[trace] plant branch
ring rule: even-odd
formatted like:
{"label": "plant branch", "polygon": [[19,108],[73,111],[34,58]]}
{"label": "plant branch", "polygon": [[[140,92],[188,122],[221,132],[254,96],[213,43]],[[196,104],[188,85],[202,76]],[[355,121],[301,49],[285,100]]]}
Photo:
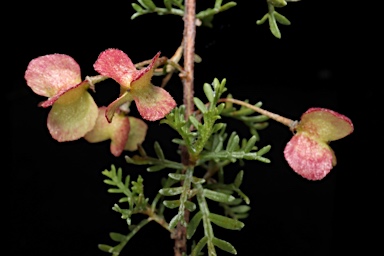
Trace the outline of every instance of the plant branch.
{"label": "plant branch", "polygon": [[[185,10],[183,19],[184,23],[183,42],[184,71],[180,75],[183,85],[183,103],[185,107],[185,113],[184,118],[187,120],[194,110],[194,104],[193,100],[194,94],[194,72],[195,50],[195,45],[196,25],[195,21],[196,9],[196,5],[195,0],[185,0]],[[186,242],[187,244],[187,236],[186,227],[179,223],[176,228],[174,239],[175,239],[174,254],[176,256],[180,256],[186,253],[187,249]],[[187,147],[183,146],[181,148],[181,161],[185,167],[190,166],[190,162]],[[185,209],[184,219],[186,224],[189,222],[189,211]],[[183,170],[184,173],[187,170]]]}
{"label": "plant branch", "polygon": [[230,98],[223,98],[218,101],[219,102],[231,102],[248,108],[254,110],[254,111],[266,116],[289,127],[292,132],[294,132],[296,128],[298,122],[290,119],[271,112],[250,104],[243,101],[238,100]]}
{"label": "plant branch", "polygon": [[195,37],[196,33],[195,16],[196,7],[195,0],[186,0],[185,4],[184,25],[183,41],[184,47],[184,71],[181,76],[183,83],[183,102],[186,108],[185,117],[187,118],[193,113],[194,107],[193,101],[194,89],[194,70],[195,48]]}
{"label": "plant branch", "polygon": [[145,211],[142,213],[148,215],[148,220],[150,221],[154,221],[161,225],[164,228],[169,231],[171,231],[168,224],[162,216],[157,215],[155,211],[151,207],[147,207]]}

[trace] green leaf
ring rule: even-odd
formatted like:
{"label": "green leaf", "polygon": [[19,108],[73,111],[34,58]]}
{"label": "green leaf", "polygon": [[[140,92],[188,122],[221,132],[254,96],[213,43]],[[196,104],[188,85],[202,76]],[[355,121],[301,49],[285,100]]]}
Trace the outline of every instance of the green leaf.
{"label": "green leaf", "polygon": [[186,179],[185,178],[185,174],[169,173],[168,176],[173,179],[178,181]]}
{"label": "green leaf", "polygon": [[195,54],[194,55],[194,62],[197,63],[201,63],[202,61],[202,59],[199,55]]}
{"label": "green leaf", "polygon": [[196,106],[202,113],[206,113],[207,111],[207,109],[205,105],[199,98],[195,97],[194,98],[194,102]]}
{"label": "green leaf", "polygon": [[193,212],[196,208],[196,204],[190,201],[185,201],[184,206],[185,204],[186,209],[191,212]]}
{"label": "green leaf", "polygon": [[267,0],[267,2],[272,4],[273,6],[278,7],[283,7],[287,5],[287,2],[284,0]]}
{"label": "green leaf", "polygon": [[224,128],[222,127],[225,127],[225,124],[223,123],[218,123],[214,124],[214,125],[212,129],[212,133],[215,133]]}
{"label": "green leaf", "polygon": [[130,177],[128,174],[125,179],[124,186],[127,187],[129,186],[130,182]]}
{"label": "green leaf", "polygon": [[273,13],[276,19],[280,24],[285,25],[290,25],[291,23],[286,17],[275,11]]}
{"label": "green leaf", "polygon": [[237,252],[233,245],[228,242],[224,240],[219,239],[215,237],[213,237],[212,242],[213,244],[222,250],[230,253],[236,255],[237,253]]}
{"label": "green leaf", "polygon": [[138,17],[144,14],[142,13],[137,12],[135,13],[131,16],[131,20],[133,20]]}
{"label": "green leaf", "polygon": [[225,109],[225,105],[227,105],[225,103],[221,103],[217,106],[217,110],[218,114],[221,114],[224,109]]}
{"label": "green leaf", "polygon": [[205,245],[207,244],[208,238],[209,237],[205,236],[196,244],[197,245],[193,248],[191,256],[198,256]]}
{"label": "green leaf", "polygon": [[271,146],[269,145],[266,146],[260,149],[257,153],[258,156],[261,156],[269,152],[271,148]]}
{"label": "green leaf", "polygon": [[172,142],[176,144],[185,146],[186,144],[186,142],[184,140],[176,138],[175,138],[171,140],[173,141]]}
{"label": "green leaf", "polygon": [[154,149],[157,156],[160,160],[164,160],[165,159],[164,154],[159,143],[156,140],[154,143]]}
{"label": "green leaf", "polygon": [[210,103],[213,103],[214,99],[214,93],[210,84],[206,83],[204,83],[203,88],[205,94],[207,98]]}
{"label": "green leaf", "polygon": [[103,170],[105,171],[101,171],[103,172],[101,173],[109,178],[111,178],[112,177],[110,173],[111,172],[107,170]]}
{"label": "green leaf", "polygon": [[138,0],[139,3],[146,8],[152,11],[155,10],[156,6],[153,2],[152,0]]}
{"label": "green leaf", "polygon": [[171,11],[172,7],[172,4],[173,0],[164,0],[164,4],[167,10],[170,11]]}
{"label": "green leaf", "polygon": [[126,236],[119,233],[111,232],[110,231],[109,235],[112,240],[116,242],[122,242],[126,240]]}
{"label": "green leaf", "polygon": [[109,194],[110,193],[120,193],[124,192],[120,189],[115,188],[111,188],[107,190]]}
{"label": "green leaf", "polygon": [[195,117],[195,116],[190,115],[189,118],[190,121],[194,127],[198,130],[199,130],[199,129],[202,125],[200,123]]}
{"label": "green leaf", "polygon": [[223,228],[229,229],[232,230],[239,230],[243,228],[244,227],[244,223],[240,221],[227,217],[220,215],[212,213],[209,213],[209,219],[215,224]]}
{"label": "green leaf", "polygon": [[218,202],[227,203],[232,201],[236,198],[231,195],[229,195],[222,193],[207,189],[204,189],[204,196],[209,199]]}
{"label": "green leaf", "polygon": [[218,192],[223,193],[227,195],[231,195],[233,194],[233,190],[229,188],[228,189],[226,188],[218,188],[214,191]]}
{"label": "green leaf", "polygon": [[163,188],[159,190],[159,193],[165,196],[172,196],[181,194],[183,190],[183,187],[176,187],[174,188]]}
{"label": "green leaf", "polygon": [[275,37],[280,39],[281,38],[281,34],[276,22],[274,15],[269,15],[269,24],[270,30]]}
{"label": "green leaf", "polygon": [[122,179],[122,168],[118,168],[117,173],[117,178],[120,182]]}
{"label": "green leaf", "polygon": [[266,128],[267,126],[268,128],[269,123],[267,122],[262,122],[260,123],[256,123],[252,125],[252,127],[258,130],[262,130]]}
{"label": "green leaf", "polygon": [[230,205],[238,205],[244,200],[241,198],[236,198],[236,199],[232,201],[229,203],[226,204]]}
{"label": "green leaf", "polygon": [[231,210],[236,213],[244,213],[248,212],[251,208],[250,206],[246,205],[241,205],[237,206],[231,207]]}
{"label": "green leaf", "polygon": [[258,156],[254,159],[264,163],[270,163],[271,161],[267,158],[259,156]]}
{"label": "green leaf", "polygon": [[244,171],[242,169],[237,175],[234,182],[234,186],[238,188],[239,188],[241,184],[242,184]]}
{"label": "green leaf", "polygon": [[239,137],[236,133],[237,132],[232,132],[232,134],[231,134],[227,144],[226,151],[231,152],[235,150],[236,150],[236,149],[239,145],[240,138]]}
{"label": "green leaf", "polygon": [[268,19],[269,15],[267,12],[262,18],[262,19],[256,21],[257,26],[258,25],[262,25],[260,24],[266,23],[264,22]]}
{"label": "green leaf", "polygon": [[164,200],[163,202],[164,206],[166,206],[168,208],[172,209],[176,208],[180,206],[180,200]]}
{"label": "green leaf", "polygon": [[123,197],[121,198],[120,198],[118,202],[120,203],[129,202],[129,198],[127,197]]}
{"label": "green leaf", "polygon": [[192,182],[194,184],[203,184],[205,181],[206,180],[202,178],[192,177],[191,183]]}
{"label": "green leaf", "polygon": [[223,0],[216,0],[215,3],[214,8],[216,9],[221,7],[222,1]]}
{"label": "green leaf", "polygon": [[112,253],[114,248],[111,246],[103,244],[98,244],[98,248],[102,251],[110,253]]}
{"label": "green leaf", "polygon": [[139,13],[143,11],[142,7],[139,5],[135,3],[130,4],[132,5],[133,9],[137,12],[139,12]]}
{"label": "green leaf", "polygon": [[149,172],[156,172],[161,170],[167,167],[163,165],[153,165],[155,166],[148,167],[146,170]]}
{"label": "green leaf", "polygon": [[233,2],[229,2],[225,4],[222,6],[221,5],[220,12],[221,12],[225,11],[237,5],[237,3],[232,1]]}
{"label": "green leaf", "polygon": [[104,180],[103,181],[103,182],[109,185],[116,185],[116,182],[115,182],[111,180],[106,179]]}
{"label": "green leaf", "polygon": [[177,224],[179,221],[179,216],[177,213],[171,220],[169,223],[169,228],[171,229],[175,228]]}
{"label": "green leaf", "polygon": [[237,213],[234,215],[236,219],[244,219],[248,218],[249,214],[247,213]]}
{"label": "green leaf", "polygon": [[246,204],[250,204],[250,200],[249,197],[244,194],[240,189],[236,189],[236,191],[240,197],[244,200]]}
{"label": "green leaf", "polygon": [[197,228],[200,223],[201,219],[202,219],[202,215],[201,211],[198,211],[193,217],[188,224],[187,229],[187,238],[190,239],[191,239]]}
{"label": "green leaf", "polygon": [[251,151],[255,145],[255,144],[257,141],[257,136],[253,135],[248,141],[243,150],[247,153]]}

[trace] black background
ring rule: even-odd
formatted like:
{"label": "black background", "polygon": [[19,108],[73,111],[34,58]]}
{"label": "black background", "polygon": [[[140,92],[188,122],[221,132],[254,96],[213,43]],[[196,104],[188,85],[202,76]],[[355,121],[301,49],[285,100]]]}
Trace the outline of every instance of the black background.
{"label": "black background", "polygon": [[[378,60],[379,30],[374,30],[374,14],[367,23],[363,17],[375,7],[356,3],[303,0],[278,10],[292,21],[292,26],[281,26],[282,39],[275,39],[268,30],[268,25],[257,26],[255,22],[263,16],[267,9],[265,2],[239,1],[237,6],[215,17],[212,28],[201,27],[197,28],[196,51],[204,60],[195,66],[195,91],[197,96],[202,96],[202,84],[213,80],[226,78],[229,91],[235,98],[263,102],[266,109],[292,119],[299,119],[301,114],[311,107],[330,108],[349,117],[355,125],[355,132],[344,139],[330,143],[338,159],[338,164],[324,180],[316,182],[307,181],[293,172],[286,164],[282,152],[291,135],[288,129],[272,121],[269,128],[261,132],[259,146],[272,145],[272,150],[268,154],[272,164],[246,162],[243,190],[251,199],[251,214],[242,231],[226,231],[219,228],[215,229],[216,236],[232,243],[240,255],[337,255],[358,252],[364,255],[380,255],[383,229],[382,190],[383,166],[382,103],[383,93]],[[160,50],[164,56],[170,57],[181,42],[183,26],[181,17],[146,15],[131,21],[132,9],[129,2],[112,1],[85,4],[79,2],[43,2],[15,3],[9,7],[12,18],[3,22],[7,36],[4,54],[10,56],[4,77],[12,79],[7,83],[8,131],[5,137],[12,147],[4,150],[12,155],[4,161],[8,167],[4,172],[11,177],[3,179],[6,189],[3,213],[8,213],[4,223],[11,229],[5,234],[11,240],[4,246],[10,250],[10,255],[109,255],[96,249],[99,243],[113,244],[107,234],[112,231],[126,233],[126,224],[111,208],[118,198],[108,193],[101,172],[114,164],[135,178],[140,174],[144,177],[147,196],[152,198],[158,190],[160,179],[166,172],[149,174],[141,167],[127,165],[122,157],[116,158],[109,153],[109,143],[89,144],[82,140],[60,144],[51,138],[46,127],[46,119],[49,109],[38,108],[37,103],[45,99],[34,94],[25,83],[24,72],[30,60],[44,54],[61,53],[72,56],[80,65],[83,77],[97,74],[92,67],[99,53],[108,48],[118,48],[127,53],[134,62],[150,59]],[[133,238],[122,255],[172,255],[173,242],[166,231],[152,222]],[[159,141],[167,157],[176,160],[175,147],[169,140],[177,136],[170,128],[155,122],[149,124],[149,133],[144,146],[151,155],[153,140]],[[118,86],[111,81],[97,85],[97,103],[105,105],[116,97]],[[167,87],[178,103],[182,102],[182,92],[180,80],[175,75]],[[247,131],[238,123],[231,123],[230,128],[239,128],[240,136],[249,137]],[[197,1],[198,10],[213,5],[214,1]],[[228,177],[233,177],[239,168],[235,164],[228,171]],[[160,84],[160,79],[154,78],[154,83]],[[212,211],[221,211],[213,206]]]}

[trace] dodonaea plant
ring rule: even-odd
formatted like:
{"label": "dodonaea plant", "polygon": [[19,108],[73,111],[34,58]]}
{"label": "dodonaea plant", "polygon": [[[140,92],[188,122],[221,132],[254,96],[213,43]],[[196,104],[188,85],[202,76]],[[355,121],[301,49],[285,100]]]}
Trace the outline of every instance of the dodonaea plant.
{"label": "dodonaea plant", "polygon": [[[209,255],[216,255],[216,248],[235,254],[236,250],[230,243],[217,237],[213,230],[215,225],[232,230],[240,230],[245,224],[239,220],[248,217],[250,200],[240,188],[245,172],[239,171],[234,180],[228,183],[224,178],[225,168],[231,163],[257,160],[266,163],[271,161],[264,156],[272,149],[269,145],[260,148],[255,145],[259,140],[259,131],[267,127],[269,119],[277,121],[288,127],[294,134],[282,153],[293,171],[311,181],[324,179],[336,163],[336,156],[328,143],[351,134],[354,128],[349,118],[332,110],[316,107],[308,109],[297,122],[262,109],[260,102],[253,104],[224,95],[227,91],[225,79],[202,84],[206,99],[201,99],[193,95],[193,79],[194,65],[200,58],[194,51],[196,26],[212,26],[213,16],[237,5],[233,1],[222,5],[222,1],[216,0],[213,7],[196,13],[195,0],[164,0],[164,7],[158,7],[152,0],[140,0],[132,5],[135,11],[131,19],[150,13],[179,15],[184,17],[185,30],[182,43],[170,59],[159,52],[151,59],[134,64],[128,55],[120,49],[110,48],[97,55],[93,66],[98,75],[82,77],[79,66],[73,58],[64,54],[50,54],[33,59],[26,68],[25,77],[27,85],[37,94],[49,98],[40,103],[40,107],[51,107],[47,120],[48,129],[53,139],[62,142],[84,139],[92,144],[110,139],[110,153],[119,158],[126,150],[136,153],[124,156],[127,163],[133,165],[146,165],[149,172],[165,171],[165,177],[157,196],[151,200],[145,196],[143,186],[144,180],[140,175],[136,181],[131,181],[129,174],[123,179],[122,169],[111,165],[111,169],[101,172],[106,178],[105,183],[113,187],[107,191],[124,195],[112,209],[119,213],[129,227],[127,234],[111,233],[111,238],[117,245],[100,244],[99,249],[117,256],[132,237],[149,222],[157,222],[175,239],[174,255],[199,255],[205,246]],[[179,135],[170,142],[178,145],[179,162],[167,159],[158,141],[154,143],[155,156],[148,156],[142,145],[148,133],[157,132],[148,129],[147,122],[157,122],[167,125]],[[290,25],[288,19],[274,10],[288,4],[283,0],[267,0],[268,12],[257,24],[261,24],[268,19],[272,34],[278,38],[282,37],[276,21],[284,25]],[[89,90],[97,94],[96,85],[107,79],[113,80],[119,85],[120,91],[118,97],[106,106],[98,106]],[[164,87],[174,72],[178,72],[184,89],[183,104],[178,106],[172,96],[172,90]],[[241,139],[235,130],[228,135],[227,126],[222,117],[232,118],[249,127],[250,139]],[[186,242],[195,238],[195,231],[203,223],[204,236],[188,247]],[[212,213],[208,207],[216,201],[225,209],[224,213]],[[151,80],[155,73],[164,78],[161,86],[153,84]],[[164,216],[164,209],[178,209],[169,221]],[[141,222],[133,224],[131,216],[137,214],[146,216]],[[131,107],[137,107],[139,117],[130,116]],[[183,56],[184,66],[178,63]],[[127,204],[127,208],[121,208],[121,204]],[[204,172],[195,172],[196,168]]]}

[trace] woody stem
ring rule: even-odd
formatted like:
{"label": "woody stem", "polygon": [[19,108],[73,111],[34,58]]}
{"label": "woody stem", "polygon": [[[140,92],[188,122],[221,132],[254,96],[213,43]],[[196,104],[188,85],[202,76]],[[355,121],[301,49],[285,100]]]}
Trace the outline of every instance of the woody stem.
{"label": "woody stem", "polygon": [[[193,100],[194,94],[194,66],[195,44],[196,26],[195,24],[196,0],[185,0],[185,10],[183,19],[184,21],[183,44],[184,72],[180,74],[183,84],[183,103],[185,107],[185,120],[194,112],[194,104]],[[174,256],[180,256],[187,253],[187,246],[186,227],[179,223],[176,228],[175,232],[173,236],[175,241],[174,248]],[[181,149],[181,160],[184,166],[190,166],[188,150],[183,146]],[[189,211],[185,209],[184,218],[187,224],[189,221]]]}

